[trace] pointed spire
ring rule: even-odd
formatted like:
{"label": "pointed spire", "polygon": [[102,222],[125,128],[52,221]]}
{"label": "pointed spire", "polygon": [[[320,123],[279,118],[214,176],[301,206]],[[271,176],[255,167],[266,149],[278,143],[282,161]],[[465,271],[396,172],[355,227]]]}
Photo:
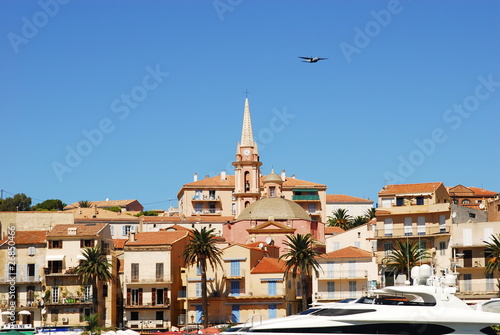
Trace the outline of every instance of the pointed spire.
{"label": "pointed spire", "polygon": [[253,138],[252,126],[251,121],[249,103],[248,98],[245,99],[244,115],[241,140],[240,146],[254,146],[255,144]]}

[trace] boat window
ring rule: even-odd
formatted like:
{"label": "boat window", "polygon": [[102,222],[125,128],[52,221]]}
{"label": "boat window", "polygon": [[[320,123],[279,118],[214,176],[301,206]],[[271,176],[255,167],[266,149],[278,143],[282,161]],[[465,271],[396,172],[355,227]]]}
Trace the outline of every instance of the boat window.
{"label": "boat window", "polygon": [[340,316],[357,314],[364,313],[374,312],[377,310],[373,309],[348,309],[327,308],[323,309],[320,309],[312,315],[319,316]]}
{"label": "boat window", "polygon": [[317,308],[313,308],[306,310],[299,313],[297,314],[300,315],[305,315],[313,313],[317,311],[319,309]]}

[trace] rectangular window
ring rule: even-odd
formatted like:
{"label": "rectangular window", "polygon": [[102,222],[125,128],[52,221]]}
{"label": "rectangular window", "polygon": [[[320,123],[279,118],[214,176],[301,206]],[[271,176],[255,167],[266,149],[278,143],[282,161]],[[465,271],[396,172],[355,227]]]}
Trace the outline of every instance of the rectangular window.
{"label": "rectangular window", "polygon": [[493,273],[487,273],[485,274],[486,280],[486,291],[495,291],[495,283],[493,275]]}
{"label": "rectangular window", "polygon": [[333,278],[334,276],[334,262],[332,261],[327,261],[327,274],[328,278]]}
{"label": "rectangular window", "polygon": [[35,252],[36,248],[32,246],[31,246],[29,247],[28,248],[28,255],[30,256],[34,256],[35,254]]}
{"label": "rectangular window", "polygon": [[268,284],[268,295],[271,296],[276,296],[277,294],[277,282],[275,281],[269,281]]}
{"label": "rectangular window", "polygon": [[440,215],[439,217],[439,221],[440,233],[446,233],[446,216],[444,215]]}
{"label": "rectangular window", "polygon": [[446,243],[445,241],[441,241],[440,243],[439,241],[439,246],[440,254],[441,256],[445,256],[446,252]]}
{"label": "rectangular window", "polygon": [[61,249],[62,247],[62,241],[60,240],[51,240],[47,243],[49,243],[49,249]]}
{"label": "rectangular window", "polygon": [[238,280],[232,280],[231,282],[230,280],[231,289],[230,287],[230,292],[232,296],[239,296],[240,294],[240,281]]}
{"label": "rectangular window", "polygon": [[133,321],[138,321],[139,319],[139,312],[135,311],[131,311],[130,316],[131,314],[130,320]]}
{"label": "rectangular window", "polygon": [[239,323],[240,321],[240,306],[238,305],[232,305],[232,313],[231,318],[233,323]]}
{"label": "rectangular window", "polygon": [[139,289],[131,289],[131,305],[139,305]]}
{"label": "rectangular window", "polygon": [[84,298],[85,302],[90,302],[92,298],[92,286],[90,285],[85,285],[84,290]]}
{"label": "rectangular window", "polygon": [[59,303],[59,287],[57,286],[53,286],[52,289],[52,294],[51,299],[52,297],[52,303]]}
{"label": "rectangular window", "polygon": [[350,296],[351,298],[355,298],[356,296],[357,287],[356,286],[356,281],[349,281],[349,288]]}
{"label": "rectangular window", "polygon": [[391,218],[388,218],[384,219],[384,226],[385,236],[389,236],[388,237],[392,236],[393,232],[393,222]]}
{"label": "rectangular window", "polygon": [[53,309],[50,311],[51,315],[51,321],[53,322],[57,322],[58,320],[58,309]]}
{"label": "rectangular window", "polygon": [[156,281],[163,281],[164,279],[164,263],[156,263]]}
{"label": "rectangular window", "polygon": [[327,285],[328,299],[334,299],[335,297],[335,282],[327,282]]}
{"label": "rectangular window", "polygon": [[215,214],[216,212],[216,204],[214,203],[209,203],[209,213],[211,214]]}
{"label": "rectangular window", "polygon": [[419,249],[426,250],[427,248],[427,242],[425,241],[420,241],[419,244]]}
{"label": "rectangular window", "polygon": [[134,232],[134,227],[131,225],[125,225],[123,226],[122,227],[122,235],[124,236],[129,235],[130,232]]}
{"label": "rectangular window", "polygon": [[425,222],[425,218],[424,216],[420,216],[418,217],[417,218],[417,231],[418,235],[425,235],[426,231]]}
{"label": "rectangular window", "polygon": [[162,311],[156,311],[156,316],[155,320],[159,321],[163,321],[164,319],[164,312]]}
{"label": "rectangular window", "polygon": [[404,235],[407,236],[411,236],[412,234],[412,218],[410,217],[405,217],[404,220]]}
{"label": "rectangular window", "polygon": [[158,289],[156,290],[156,294],[155,301],[156,305],[163,305],[164,303],[164,296],[165,292],[164,289]]}
{"label": "rectangular window", "polygon": [[396,198],[396,206],[404,206],[404,198],[403,198],[399,197],[401,198]]}
{"label": "rectangular window", "polygon": [[270,304],[268,307],[268,318],[271,319],[276,318],[277,316],[277,305],[275,304]]}
{"label": "rectangular window", "polygon": [[201,297],[201,282],[196,282],[195,289],[195,296],[197,297]]}
{"label": "rectangular window", "polygon": [[196,203],[195,206],[195,214],[201,214],[202,212],[202,203]]}
{"label": "rectangular window", "polygon": [[389,242],[388,243],[384,243],[384,253],[386,257],[390,255],[392,253],[393,247],[393,243]]}
{"label": "rectangular window", "polygon": [[216,190],[209,190],[209,200],[215,200],[216,198]]}
{"label": "rectangular window", "polygon": [[463,250],[464,257],[463,255],[464,268],[465,267],[472,267],[472,250]]}
{"label": "rectangular window", "polygon": [[464,274],[464,281],[463,279],[464,285],[464,291],[468,292],[472,291],[472,274]]}
{"label": "rectangular window", "polygon": [[134,282],[138,282],[139,280],[139,263],[131,263],[131,281]]}
{"label": "rectangular window", "polygon": [[297,295],[295,296],[301,296],[301,283],[299,282],[296,283],[297,289]]}
{"label": "rectangular window", "polygon": [[424,197],[422,196],[417,196],[416,199],[416,204],[419,205],[424,205]]}
{"label": "rectangular window", "polygon": [[313,203],[309,203],[308,206],[308,210],[309,214],[314,214],[316,211],[315,204]]}
{"label": "rectangular window", "polygon": [[356,274],[356,261],[349,261],[348,264],[349,274],[349,278],[355,278]]}
{"label": "rectangular window", "polygon": [[94,240],[90,239],[85,239],[87,240],[80,240],[80,248],[93,247],[94,247]]}
{"label": "rectangular window", "polygon": [[271,186],[269,189],[270,195],[271,198],[275,197],[275,186]]}
{"label": "rectangular window", "polygon": [[48,261],[48,266],[50,274],[51,273],[62,273],[62,261]]}
{"label": "rectangular window", "polygon": [[240,261],[231,261],[231,275],[232,277],[236,277],[240,276]]}

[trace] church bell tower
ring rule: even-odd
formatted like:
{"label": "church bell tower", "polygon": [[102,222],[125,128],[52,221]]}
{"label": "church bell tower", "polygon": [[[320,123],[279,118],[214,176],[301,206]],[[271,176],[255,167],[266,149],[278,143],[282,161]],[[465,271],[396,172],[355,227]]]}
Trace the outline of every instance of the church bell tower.
{"label": "church bell tower", "polygon": [[235,187],[233,196],[236,202],[236,217],[240,214],[243,209],[253,202],[259,200],[260,196],[260,167],[262,164],[259,159],[257,144],[253,139],[253,135],[248,97],[245,101],[242,133],[240,142],[238,142],[236,153],[236,161],[232,163],[235,168]]}

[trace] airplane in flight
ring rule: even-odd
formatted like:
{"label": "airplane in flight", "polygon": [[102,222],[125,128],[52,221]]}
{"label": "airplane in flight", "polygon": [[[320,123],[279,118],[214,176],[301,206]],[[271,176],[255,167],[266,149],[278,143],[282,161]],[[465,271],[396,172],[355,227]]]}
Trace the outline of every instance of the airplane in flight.
{"label": "airplane in flight", "polygon": [[300,57],[298,58],[305,59],[301,62],[315,63],[319,61],[320,60],[325,60],[328,58],[314,57]]}

